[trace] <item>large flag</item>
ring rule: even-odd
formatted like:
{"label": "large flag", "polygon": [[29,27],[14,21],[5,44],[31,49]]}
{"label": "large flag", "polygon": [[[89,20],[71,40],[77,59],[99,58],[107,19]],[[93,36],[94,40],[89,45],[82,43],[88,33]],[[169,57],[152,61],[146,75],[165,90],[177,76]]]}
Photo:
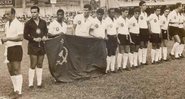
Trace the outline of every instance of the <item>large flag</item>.
{"label": "large flag", "polygon": [[92,38],[85,38],[76,36],[64,35],[59,37],[46,41],[45,46],[46,44],[46,51],[48,59],[49,64],[49,68],[52,76],[54,77],[56,81],[61,82],[71,82],[75,80],[82,79],[86,79],[91,77],[95,77],[103,74],[105,70],[106,64],[106,45],[105,40]]}

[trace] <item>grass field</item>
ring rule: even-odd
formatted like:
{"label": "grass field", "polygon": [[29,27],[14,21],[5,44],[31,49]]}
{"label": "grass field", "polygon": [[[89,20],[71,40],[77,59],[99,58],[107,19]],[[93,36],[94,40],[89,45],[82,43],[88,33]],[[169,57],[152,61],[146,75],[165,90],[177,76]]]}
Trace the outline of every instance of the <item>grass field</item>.
{"label": "grass field", "polygon": [[[45,57],[44,64],[43,80],[44,88],[42,89],[37,89],[35,85],[33,90],[28,90],[28,78],[29,58],[27,54],[27,45],[25,41],[23,45],[24,49],[24,55],[22,63],[22,71],[24,79],[23,86],[23,95],[21,99],[185,99],[185,63],[184,59],[178,60],[174,60],[160,64],[156,65],[148,65],[143,68],[139,68],[135,70],[115,73],[104,75],[98,78],[93,78],[89,80],[82,81],[78,81],[71,83],[60,84],[56,84],[50,74],[48,68],[47,60]],[[7,97],[9,93],[12,89],[12,86],[8,71],[6,66],[3,62],[4,58],[3,54],[4,52],[4,47],[0,45],[0,63],[1,61],[0,68],[0,99],[9,99],[2,97]],[[170,41],[170,47],[172,44]],[[150,60],[150,56],[148,59]]]}

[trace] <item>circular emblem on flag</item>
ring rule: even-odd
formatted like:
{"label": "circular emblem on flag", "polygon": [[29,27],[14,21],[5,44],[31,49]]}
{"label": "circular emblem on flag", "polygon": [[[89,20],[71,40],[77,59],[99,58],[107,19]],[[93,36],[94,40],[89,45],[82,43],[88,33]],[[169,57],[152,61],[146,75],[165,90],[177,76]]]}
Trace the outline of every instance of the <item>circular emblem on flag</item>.
{"label": "circular emblem on flag", "polygon": [[121,27],[124,27],[124,25],[125,24],[121,23]]}
{"label": "circular emblem on flag", "polygon": [[141,16],[140,19],[143,20],[143,16]]}
{"label": "circular emblem on flag", "polygon": [[36,34],[41,34],[41,32],[40,28],[37,28],[36,30]]}
{"label": "circular emblem on flag", "polygon": [[94,26],[97,28],[100,26],[97,24]]}
{"label": "circular emblem on flag", "polygon": [[81,23],[81,21],[78,21],[79,26]]}
{"label": "circular emblem on flag", "polygon": [[136,25],[134,22],[133,24],[134,28]]}
{"label": "circular emblem on flag", "polygon": [[164,24],[166,24],[164,20],[163,23]]}
{"label": "circular emblem on flag", "polygon": [[154,20],[155,24],[157,21],[155,18]]}

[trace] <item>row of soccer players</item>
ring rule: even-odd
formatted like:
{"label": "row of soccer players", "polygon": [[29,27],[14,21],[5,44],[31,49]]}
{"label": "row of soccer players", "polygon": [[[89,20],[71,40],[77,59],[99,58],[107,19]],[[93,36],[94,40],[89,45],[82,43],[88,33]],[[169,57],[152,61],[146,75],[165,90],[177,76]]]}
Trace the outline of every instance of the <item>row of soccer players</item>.
{"label": "row of soccer players", "polygon": [[[147,5],[145,1],[141,1],[139,4],[139,7],[135,7],[133,11],[133,15],[129,20],[128,18],[129,8],[113,9],[108,9],[108,16],[104,19],[104,10],[99,8],[96,12],[96,17],[90,17],[89,14],[90,8],[89,4],[84,6],[84,13],[76,16],[73,21],[74,25],[75,33],[76,36],[92,37],[104,39],[107,39],[107,50],[108,54],[107,59],[107,67],[106,72],[111,71],[115,71],[115,69],[126,69],[129,61],[130,67],[137,67],[141,65],[147,65],[147,53],[148,41],[152,42],[151,57],[151,63],[153,64],[158,63],[162,60],[167,61],[167,41],[169,36],[173,38],[175,42],[170,54],[173,58],[178,58],[182,57],[182,53],[184,48],[184,43],[183,38],[185,34],[184,31],[183,25],[185,18],[182,12],[183,11],[183,7],[181,3],[177,3],[174,10],[172,11],[167,7],[163,8],[163,13],[161,16],[161,8],[157,6],[153,8],[154,12],[148,16],[146,12]],[[117,67],[114,66],[117,62]],[[117,49],[118,53],[116,54]]]}

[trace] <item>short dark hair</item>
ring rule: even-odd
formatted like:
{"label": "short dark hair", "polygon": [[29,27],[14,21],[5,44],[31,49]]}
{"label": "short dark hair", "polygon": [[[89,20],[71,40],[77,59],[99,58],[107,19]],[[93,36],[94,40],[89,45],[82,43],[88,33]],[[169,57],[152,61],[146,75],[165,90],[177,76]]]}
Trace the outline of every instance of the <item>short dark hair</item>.
{"label": "short dark hair", "polygon": [[155,11],[158,9],[162,10],[161,9],[161,7],[159,6],[154,6],[153,9]]}
{"label": "short dark hair", "polygon": [[129,8],[125,7],[124,8],[120,8],[120,12],[130,11],[129,10]]}
{"label": "short dark hair", "polygon": [[86,4],[85,3],[84,8],[88,8],[88,10],[92,10],[92,8],[90,4]]}
{"label": "short dark hair", "polygon": [[121,12],[120,13],[120,8],[115,8],[114,10],[116,11],[114,12],[120,14]]}
{"label": "short dark hair", "polygon": [[175,6],[175,8],[177,8],[183,5],[182,4],[181,2],[177,2]]}
{"label": "short dark hair", "polygon": [[16,13],[15,9],[13,8],[11,8],[11,14],[15,15]]}
{"label": "short dark hair", "polygon": [[108,11],[109,15],[112,10],[115,12],[115,9],[113,8],[109,8]]}
{"label": "short dark hair", "polygon": [[143,1],[140,1],[139,4],[139,6],[141,6],[147,2]]}
{"label": "short dark hair", "polygon": [[98,13],[104,14],[104,9],[100,8],[95,12]]}
{"label": "short dark hair", "polygon": [[134,7],[134,13],[139,12],[140,12],[140,8],[138,7]]}
{"label": "short dark hair", "polygon": [[62,12],[64,16],[64,10],[62,9],[58,9],[57,11],[57,15],[59,12]]}
{"label": "short dark hair", "polygon": [[31,10],[33,9],[37,9],[38,12],[40,12],[40,8],[37,6],[33,6],[32,5]]}

